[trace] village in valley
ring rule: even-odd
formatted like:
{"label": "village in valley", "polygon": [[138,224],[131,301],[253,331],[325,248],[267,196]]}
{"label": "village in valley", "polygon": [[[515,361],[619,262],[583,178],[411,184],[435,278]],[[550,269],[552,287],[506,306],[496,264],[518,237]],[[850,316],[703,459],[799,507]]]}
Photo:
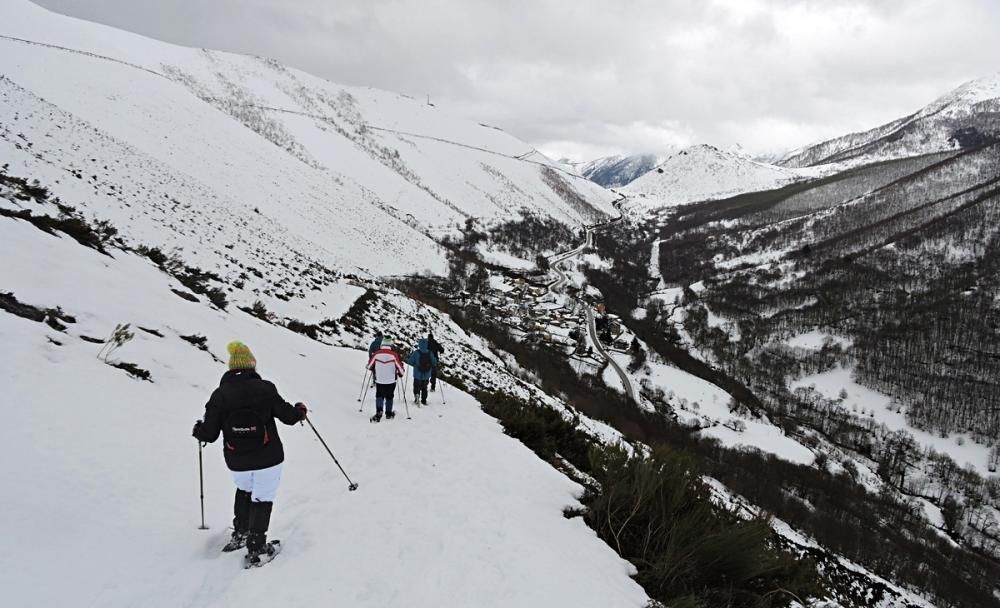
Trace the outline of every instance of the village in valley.
{"label": "village in valley", "polygon": [[611,354],[627,356],[635,338],[616,315],[608,312],[597,289],[586,284],[581,265],[600,261],[585,246],[567,253],[553,256],[547,271],[503,268],[490,270],[488,282],[484,282],[484,290],[475,292],[461,291],[451,301],[471,312],[477,312],[493,319],[506,327],[511,336],[517,339],[543,345],[566,356],[577,373],[600,375],[609,364],[614,368],[631,397],[633,392],[626,375]]}

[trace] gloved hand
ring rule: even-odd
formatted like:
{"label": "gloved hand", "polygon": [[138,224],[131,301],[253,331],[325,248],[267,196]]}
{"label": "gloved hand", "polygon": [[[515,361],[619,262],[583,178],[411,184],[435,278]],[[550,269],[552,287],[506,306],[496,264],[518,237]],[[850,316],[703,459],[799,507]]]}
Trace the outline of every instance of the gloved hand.
{"label": "gloved hand", "polygon": [[197,420],[194,425],[192,431],[192,437],[201,440],[201,431],[203,424],[203,420]]}
{"label": "gloved hand", "polygon": [[297,402],[294,407],[299,411],[300,415],[300,420],[304,420],[307,416],[308,409],[304,403]]}

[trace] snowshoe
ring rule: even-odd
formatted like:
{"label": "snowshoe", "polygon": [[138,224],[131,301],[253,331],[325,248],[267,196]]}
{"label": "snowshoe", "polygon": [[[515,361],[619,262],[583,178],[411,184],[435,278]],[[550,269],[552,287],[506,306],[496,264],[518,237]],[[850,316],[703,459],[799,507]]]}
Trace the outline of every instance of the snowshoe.
{"label": "snowshoe", "polygon": [[247,569],[260,567],[270,562],[280,553],[281,547],[280,540],[270,540],[260,552],[251,552],[246,554],[244,558],[244,568]]}
{"label": "snowshoe", "polygon": [[395,412],[389,412],[385,414],[385,418],[388,420],[390,420],[394,419],[396,415]]}
{"label": "snowshoe", "polygon": [[232,552],[243,548],[246,546],[247,532],[241,531],[234,531],[231,538],[227,544],[222,548],[222,552]]}
{"label": "snowshoe", "polygon": [[376,423],[380,422],[382,418],[382,413],[378,411],[375,415],[370,418],[370,422],[375,423]]}

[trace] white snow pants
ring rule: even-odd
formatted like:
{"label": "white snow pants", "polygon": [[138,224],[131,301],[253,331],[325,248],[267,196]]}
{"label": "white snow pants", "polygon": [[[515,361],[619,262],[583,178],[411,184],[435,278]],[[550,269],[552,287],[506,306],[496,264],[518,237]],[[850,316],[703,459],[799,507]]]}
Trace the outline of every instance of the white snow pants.
{"label": "white snow pants", "polygon": [[265,469],[246,471],[231,471],[235,485],[240,490],[251,493],[251,499],[255,502],[274,502],[280,481],[281,472],[283,462]]}

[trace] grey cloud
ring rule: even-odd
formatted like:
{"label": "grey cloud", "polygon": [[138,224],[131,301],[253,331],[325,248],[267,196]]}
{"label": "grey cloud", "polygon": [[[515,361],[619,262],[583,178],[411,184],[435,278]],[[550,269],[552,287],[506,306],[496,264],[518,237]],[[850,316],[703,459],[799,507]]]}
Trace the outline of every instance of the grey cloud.
{"label": "grey cloud", "polygon": [[503,128],[553,154],[587,155],[623,151],[656,151],[659,147],[703,141],[725,146],[740,143],[750,151],[772,151],[875,125],[913,111],[966,80],[1000,71],[995,33],[1000,30],[1000,5],[990,0],[837,0],[707,0],[703,2],[652,0],[426,0],[212,0],[38,0],[49,8],[177,43],[268,56],[340,83],[374,86],[416,95],[431,94],[440,105]]}

